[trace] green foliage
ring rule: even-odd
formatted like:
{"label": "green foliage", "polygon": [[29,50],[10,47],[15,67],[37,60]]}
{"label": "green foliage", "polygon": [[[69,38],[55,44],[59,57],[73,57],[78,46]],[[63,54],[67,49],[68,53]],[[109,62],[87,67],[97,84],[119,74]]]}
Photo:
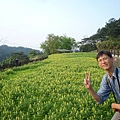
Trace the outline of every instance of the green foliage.
{"label": "green foliage", "polygon": [[49,55],[52,54],[57,53],[57,49],[65,49],[70,50],[74,48],[77,44],[76,45],[75,39],[74,39],[70,37],[64,36],[66,35],[62,36],[56,36],[53,34],[49,34],[46,41],[41,44],[40,48],[44,50],[43,51]]}
{"label": "green foliage", "polygon": [[108,111],[108,108],[113,101],[112,97],[107,100],[103,105],[96,104],[88,92],[83,85],[84,73],[89,70],[91,73],[92,84],[95,90],[98,90],[99,85],[101,80],[101,78],[104,73],[98,66],[95,57],[96,53],[85,53],[80,53],[56,54],[50,55],[48,59],[32,63],[22,66],[11,69],[7,69],[0,73],[0,114],[1,112],[0,120],[9,120],[11,119],[22,120],[26,119],[31,120],[84,120],[109,120],[114,112],[110,108]]}
{"label": "green foliage", "polygon": [[70,50],[77,45],[76,44],[76,43],[74,38],[71,38],[64,35],[65,36],[60,36],[59,40],[60,38],[59,42],[60,41],[59,49],[65,49]]}
{"label": "green foliage", "polygon": [[26,62],[30,59],[28,57],[25,53],[24,55],[24,52],[21,52],[17,53],[11,53],[11,57],[9,57],[15,61],[16,59],[17,58],[21,63]]}
{"label": "green foliage", "polygon": [[[21,65],[28,62],[29,60],[28,56],[22,52],[18,53],[11,53],[11,56],[10,57],[6,59],[1,62],[0,63],[0,69],[8,68]],[[16,60],[17,60],[17,61],[16,62]]]}
{"label": "green foliage", "polygon": [[100,28],[102,29],[99,28],[96,34],[90,37],[89,39],[94,39],[94,36],[96,36],[95,39],[97,39],[99,42],[101,40],[102,41],[106,40],[107,36],[108,37],[116,38],[119,37],[120,33],[120,19],[116,20],[113,18],[112,18],[107,22],[109,23],[106,23],[105,27]]}
{"label": "green foliage", "polygon": [[[119,43],[120,39],[120,18],[117,20],[113,18],[111,18],[107,23],[106,21],[106,25],[100,29],[100,28],[98,29],[96,34],[93,35],[88,38],[84,38],[81,43],[84,44],[90,43],[95,44],[97,43],[98,50],[101,49],[111,49],[112,47],[112,50],[119,50],[120,46],[120,41]],[[85,47],[84,48],[85,50]]]}
{"label": "green foliage", "polygon": [[119,36],[120,34],[120,19],[117,20],[113,18],[111,18],[108,22],[108,24],[107,22],[105,27],[107,28],[107,36],[110,36],[115,38]]}
{"label": "green foliage", "polygon": [[29,53],[29,58],[28,56],[28,55],[27,55],[22,52],[16,53],[18,52],[14,53],[13,54],[12,52],[10,57],[6,59],[1,62],[0,63],[0,70],[2,70],[6,68],[11,68],[15,66],[17,67],[18,66],[25,65],[23,64],[28,64],[30,62],[41,60],[48,58],[48,56],[47,55],[42,53],[43,52],[39,53],[41,52],[36,52],[36,50],[34,50]]}
{"label": "green foliage", "polygon": [[[28,58],[33,58],[38,55],[40,55],[40,52],[37,52],[36,50],[32,50],[30,51],[28,56],[30,57]],[[41,54],[42,54],[42,53],[41,52]]]}
{"label": "green foliage", "polygon": [[97,49],[96,44],[90,44],[92,43],[88,44],[82,45],[80,47],[80,51],[84,52],[88,52],[93,51]]}
{"label": "green foliage", "polygon": [[[106,50],[120,50],[120,42],[119,41],[120,41],[120,38],[117,38],[117,40],[116,39],[112,40],[110,39],[110,40],[106,40],[107,41],[99,42],[97,43],[97,48],[98,48],[98,50],[106,49]],[[113,38],[112,38],[113,39]]]}
{"label": "green foliage", "polygon": [[[18,47],[11,47],[6,45],[2,45],[1,47],[0,45],[0,62],[10,57],[11,55],[11,53],[18,53],[22,52],[26,55],[28,55],[31,50],[34,50],[30,48]],[[38,50],[35,51],[40,52]]]}

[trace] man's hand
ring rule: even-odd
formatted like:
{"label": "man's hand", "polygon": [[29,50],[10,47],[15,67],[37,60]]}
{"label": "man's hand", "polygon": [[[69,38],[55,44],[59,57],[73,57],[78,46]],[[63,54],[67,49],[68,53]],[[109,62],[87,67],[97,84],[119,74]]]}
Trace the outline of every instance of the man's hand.
{"label": "man's hand", "polygon": [[89,89],[91,86],[90,77],[90,73],[85,73],[85,75],[84,84],[85,88]]}
{"label": "man's hand", "polygon": [[84,83],[85,89],[86,87],[92,96],[94,100],[95,99],[97,102],[100,102],[100,98],[98,94],[94,91],[91,85],[90,78],[90,73],[86,73],[85,76]]}
{"label": "man's hand", "polygon": [[119,111],[120,113],[120,104],[114,103],[112,103],[111,106],[112,109],[116,111]]}

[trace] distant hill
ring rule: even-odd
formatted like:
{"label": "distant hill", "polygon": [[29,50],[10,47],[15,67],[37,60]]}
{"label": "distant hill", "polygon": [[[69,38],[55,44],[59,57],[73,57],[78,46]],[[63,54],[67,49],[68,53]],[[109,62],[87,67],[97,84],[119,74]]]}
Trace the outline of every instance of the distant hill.
{"label": "distant hill", "polygon": [[[22,47],[11,47],[6,45],[2,45],[1,47],[0,45],[0,62],[5,59],[9,58],[12,52],[13,53],[20,52],[24,52],[24,54],[28,55],[31,50],[35,50],[34,49]],[[37,50],[35,51],[39,52],[41,51]]]}

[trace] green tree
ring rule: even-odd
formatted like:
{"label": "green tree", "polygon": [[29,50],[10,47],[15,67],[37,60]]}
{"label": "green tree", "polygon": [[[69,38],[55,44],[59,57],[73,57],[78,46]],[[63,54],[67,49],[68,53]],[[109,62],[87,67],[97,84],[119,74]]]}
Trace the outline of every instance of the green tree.
{"label": "green tree", "polygon": [[98,49],[98,50],[102,50],[102,49],[106,50],[110,50],[108,51],[113,50],[120,50],[120,43],[118,39],[117,40],[113,39],[115,40],[109,40],[101,42],[99,42],[96,44]]}
{"label": "green tree", "polygon": [[32,50],[30,51],[28,56],[30,57],[28,58],[32,58],[35,57],[38,53],[37,54],[36,50]]}
{"label": "green tree", "polygon": [[[0,63],[0,67],[3,68],[13,67],[13,66],[17,65],[21,65],[29,62],[29,59],[27,55],[25,54],[23,53],[25,52],[18,52],[14,53],[11,53],[11,56],[8,58],[4,60]],[[17,63],[16,65],[16,61],[17,59]]]}
{"label": "green tree", "polygon": [[57,36],[59,35],[55,36],[54,34],[49,34],[47,38],[48,39],[44,41],[46,42],[43,42],[40,46],[41,49],[43,49],[43,51],[49,55],[50,54],[52,54],[57,53],[57,49],[64,49],[71,50],[74,46],[75,48],[76,43],[75,39],[70,37],[64,36],[66,35],[62,36]]}
{"label": "green tree", "polygon": [[56,49],[58,49],[59,45],[59,36],[55,36],[54,34],[49,34],[47,38],[47,40],[44,40],[46,41],[42,43],[40,47],[41,48],[42,48],[45,53],[50,54],[56,53]]}
{"label": "green tree", "polygon": [[[113,18],[112,18],[107,21],[109,22],[106,22],[106,25],[100,29],[100,28],[98,29],[96,34],[93,35],[88,38],[86,38],[82,39],[82,46],[83,44],[82,48],[83,46],[82,50],[84,48],[85,51],[88,50],[88,45],[87,47],[86,44],[91,44],[89,43],[96,44],[98,49],[99,50],[104,49],[108,50],[112,49],[113,50],[119,50],[120,48],[120,44],[119,46],[120,40],[120,19],[117,20]],[[85,45],[86,47],[85,49]]]}
{"label": "green tree", "polygon": [[65,49],[70,50],[76,46],[77,45],[75,39],[70,37],[67,37],[65,34],[64,36],[60,36],[60,49]]}
{"label": "green tree", "polygon": [[24,63],[28,62],[29,61],[29,57],[28,56],[23,53],[25,52],[19,52],[15,53],[12,53],[10,59],[12,59],[14,62],[17,58],[18,60],[21,64]]}
{"label": "green tree", "polygon": [[90,44],[81,45],[80,47],[80,51],[84,52],[88,52],[93,51],[97,49],[96,44],[88,43]]}
{"label": "green tree", "polygon": [[113,38],[118,38],[120,35],[120,19],[117,20],[113,18],[112,18],[107,21],[109,22],[106,22],[106,25],[100,29],[100,27],[97,31],[97,33],[87,38],[82,39],[82,42],[85,43],[89,42],[90,44],[90,42],[93,43],[98,43],[96,42],[101,41],[110,40],[108,38],[112,37]]}

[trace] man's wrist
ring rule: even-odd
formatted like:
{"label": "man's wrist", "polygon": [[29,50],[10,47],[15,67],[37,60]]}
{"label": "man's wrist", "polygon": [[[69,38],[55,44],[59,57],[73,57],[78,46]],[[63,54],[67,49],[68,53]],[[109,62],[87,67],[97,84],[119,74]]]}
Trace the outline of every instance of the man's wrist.
{"label": "man's wrist", "polygon": [[92,87],[90,86],[88,89],[88,91],[93,91]]}

